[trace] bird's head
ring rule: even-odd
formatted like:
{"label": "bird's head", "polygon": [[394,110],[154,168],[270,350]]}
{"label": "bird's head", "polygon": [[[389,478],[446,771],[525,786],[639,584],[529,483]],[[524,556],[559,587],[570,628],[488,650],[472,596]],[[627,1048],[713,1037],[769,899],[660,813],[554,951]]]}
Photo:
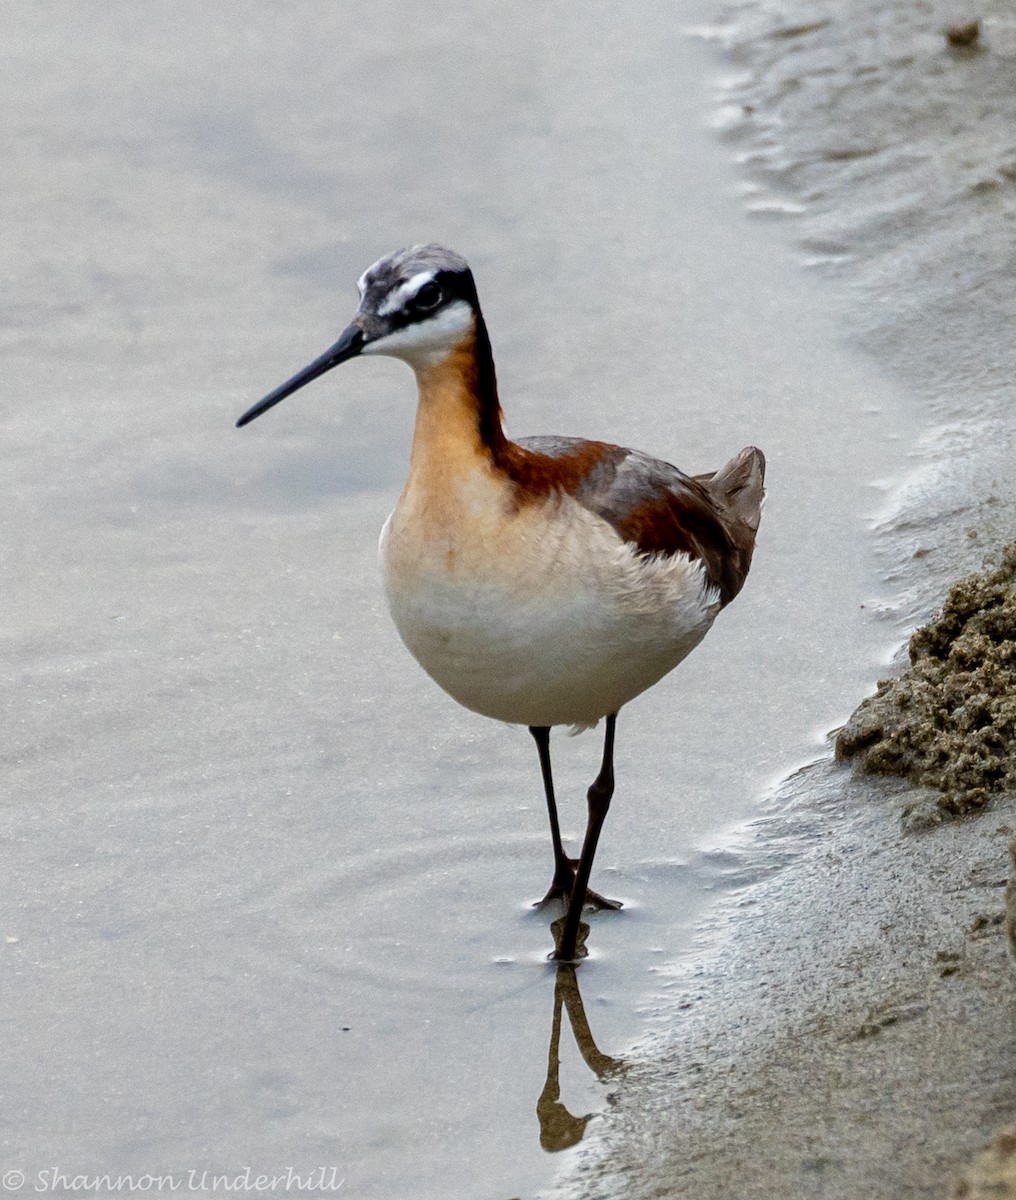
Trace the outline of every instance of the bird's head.
{"label": "bird's head", "polygon": [[400,250],[377,261],[359,279],[360,304],[353,319],[330,349],[247,411],[236,424],[245,425],[306,384],[341,363],[362,354],[382,354],[400,358],[417,368],[441,362],[466,338],[476,333],[481,320],[475,284],[467,262],[453,251],[431,244]]}

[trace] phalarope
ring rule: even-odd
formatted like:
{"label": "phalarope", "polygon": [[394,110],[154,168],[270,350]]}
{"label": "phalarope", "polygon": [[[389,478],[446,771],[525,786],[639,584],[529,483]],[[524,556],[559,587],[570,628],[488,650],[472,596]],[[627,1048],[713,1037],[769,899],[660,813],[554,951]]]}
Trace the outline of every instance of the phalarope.
{"label": "phalarope", "polygon": [[[360,305],[351,323],[329,350],[246,412],[236,424],[244,425],[328,370],[358,355],[385,354],[407,361],[417,375],[418,403],[408,480],[380,538],[380,557],[389,607],[402,640],[426,672],[459,703],[490,718],[528,726],[537,744],[552,834],[555,874],[546,898],[565,898],[568,908],[553,959],[572,962],[576,957],[581,914],[586,901],[618,908],[587,889],[597,842],[614,791],[613,750],[616,717],[620,708],[671,671],[704,637],[720,609],[738,594],[749,570],[763,501],[764,456],[750,446],[714,473],[693,476],[639,452],[605,443],[556,436],[510,441],[503,431],[491,348],[472,273],[463,257],[437,245],[425,245],[385,256],[359,279]],[[550,759],[551,726],[591,727],[606,718],[602,766],[588,793],[588,824],[578,862],[565,855],[559,827]]]}

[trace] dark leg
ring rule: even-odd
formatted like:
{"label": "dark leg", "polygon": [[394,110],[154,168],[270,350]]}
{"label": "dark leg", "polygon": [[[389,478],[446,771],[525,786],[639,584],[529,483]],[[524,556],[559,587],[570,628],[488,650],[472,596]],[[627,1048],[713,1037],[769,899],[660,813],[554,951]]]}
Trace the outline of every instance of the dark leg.
{"label": "dark leg", "polygon": [[554,790],[549,746],[550,736],[550,727],[530,727],[530,731],[537,745],[550,823],[554,857],[554,874],[551,886],[544,898],[544,903],[557,897],[570,896],[573,887],[575,874],[573,865],[564,852],[561,837]]}
{"label": "dark leg", "polygon": [[556,960],[566,962],[575,960],[577,939],[582,911],[586,900],[587,889],[600,832],[609,808],[614,789],[613,752],[616,713],[606,717],[606,725],[603,758],[598,776],[588,791],[588,819],[586,832],[567,914],[560,941],[552,957]]}
{"label": "dark leg", "polygon": [[[569,858],[564,852],[560,831],[553,781],[550,752],[550,727],[528,727],[537,745],[551,830],[554,859],[554,876],[550,887],[541,904],[545,904],[556,899],[570,899],[574,890],[576,861]],[[585,901],[599,908],[617,909],[621,907],[620,902],[607,899],[587,889]]]}

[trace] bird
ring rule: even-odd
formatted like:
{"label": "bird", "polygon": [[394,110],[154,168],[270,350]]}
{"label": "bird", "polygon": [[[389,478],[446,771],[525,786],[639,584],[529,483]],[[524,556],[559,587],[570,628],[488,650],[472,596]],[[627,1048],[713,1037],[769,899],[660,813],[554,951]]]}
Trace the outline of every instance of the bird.
{"label": "bird", "polygon": [[[618,445],[572,437],[538,436],[512,441],[505,432],[491,344],[472,271],[464,258],[445,247],[427,243],[379,258],[358,280],[359,304],[351,322],[327,351],[246,411],[236,423],[243,427],[324,373],[356,356],[385,355],[401,359],[414,370],[418,396],[407,481],[380,535],[379,556],[387,603],[401,639],[425,672],[463,707],[499,721],[528,727],[536,745],[551,831],[555,873],[544,901],[562,900],[565,912],[551,960],[576,963],[587,953],[579,938],[584,907],[620,908],[588,888],[597,844],[614,792],[614,739],[618,710],[668,674],[700,643],[718,614],[740,591],[751,565],[764,495],[765,457],[751,445],[713,473],[689,475],[666,462]],[[561,838],[550,753],[551,728],[589,729],[603,721],[605,734],[599,772],[588,790],[586,829],[578,860],[567,856]]]}

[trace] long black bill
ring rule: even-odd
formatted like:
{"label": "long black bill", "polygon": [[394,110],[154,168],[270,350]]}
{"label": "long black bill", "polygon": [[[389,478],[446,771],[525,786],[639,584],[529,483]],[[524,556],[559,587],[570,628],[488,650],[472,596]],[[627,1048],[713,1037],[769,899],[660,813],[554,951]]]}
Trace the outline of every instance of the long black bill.
{"label": "long black bill", "polygon": [[352,323],[343,332],[338,340],[329,350],[245,412],[236,423],[237,428],[244,426],[305,385],[339,364],[359,354],[365,344],[366,338],[361,328]]}

